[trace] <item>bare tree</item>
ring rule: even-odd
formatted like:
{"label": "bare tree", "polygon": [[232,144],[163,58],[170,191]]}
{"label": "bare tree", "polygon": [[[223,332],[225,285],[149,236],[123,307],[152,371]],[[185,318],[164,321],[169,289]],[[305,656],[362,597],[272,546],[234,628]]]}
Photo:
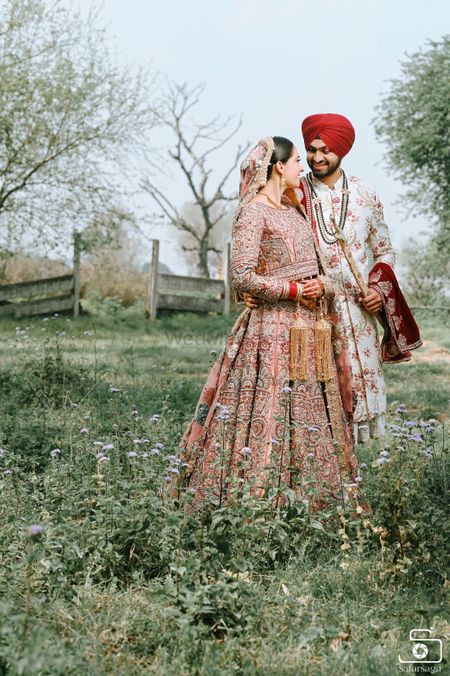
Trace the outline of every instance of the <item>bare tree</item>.
{"label": "bare tree", "polygon": [[210,252],[221,254],[214,242],[218,226],[223,223],[229,213],[232,203],[237,197],[236,192],[229,192],[226,187],[228,180],[249,146],[238,146],[230,167],[212,184],[210,160],[213,153],[223,148],[238,133],[243,119],[231,116],[224,119],[218,116],[203,125],[190,122],[191,111],[200,101],[205,86],[200,85],[190,88],[185,84],[169,84],[156,114],[160,123],[170,129],[174,137],[174,144],[169,150],[169,156],[185,180],[192,195],[192,202],[197,208],[193,210],[177,207],[169,196],[169,191],[158,185],[153,176],[143,179],[142,186],[152,197],[169,223],[188,237],[189,243],[183,235],[182,249],[195,255],[197,268],[200,276],[210,277],[208,259]]}
{"label": "bare tree", "polygon": [[[231,209],[225,213],[212,229],[209,238],[208,269],[211,275],[220,268],[222,262],[224,249],[231,236],[231,229],[233,210]],[[189,270],[194,275],[198,270],[198,256],[193,257],[192,252],[198,250],[197,242],[187,230],[177,230],[178,241],[183,253],[182,255]],[[204,219],[201,209],[198,204],[190,202],[182,206],[180,210],[181,217],[187,222],[191,224],[196,231],[201,232],[203,228]],[[212,220],[215,220],[219,207],[211,209]]]}

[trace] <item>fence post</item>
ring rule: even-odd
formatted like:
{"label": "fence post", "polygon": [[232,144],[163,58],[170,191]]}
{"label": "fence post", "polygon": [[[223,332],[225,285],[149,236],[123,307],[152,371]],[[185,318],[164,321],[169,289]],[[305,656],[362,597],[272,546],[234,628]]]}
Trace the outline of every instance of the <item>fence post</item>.
{"label": "fence post", "polygon": [[227,316],[230,312],[231,293],[230,276],[229,271],[231,256],[231,243],[227,242],[224,254],[224,303],[223,314]]}
{"label": "fence post", "polygon": [[148,317],[150,320],[154,320],[157,314],[158,298],[158,269],[159,247],[159,240],[152,240],[152,252],[148,294]]}
{"label": "fence post", "polygon": [[73,285],[73,317],[76,318],[79,316],[80,290],[80,262],[81,240],[81,233],[74,231],[73,236],[73,244],[74,248],[73,259],[73,276],[74,280]]}

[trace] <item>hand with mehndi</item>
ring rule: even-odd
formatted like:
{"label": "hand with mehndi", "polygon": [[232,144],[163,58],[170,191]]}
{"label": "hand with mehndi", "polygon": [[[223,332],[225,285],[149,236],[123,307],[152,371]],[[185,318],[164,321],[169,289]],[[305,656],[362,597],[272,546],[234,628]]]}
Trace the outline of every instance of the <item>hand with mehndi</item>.
{"label": "hand with mehndi", "polygon": [[308,281],[303,284],[303,291],[302,295],[305,299],[309,299],[318,298],[322,296],[324,292],[324,286],[322,282],[319,278],[315,278]]}
{"label": "hand with mehndi", "polygon": [[[247,308],[251,309],[256,309],[264,304],[263,300],[254,296],[247,292],[243,292],[243,299],[245,304]],[[301,297],[299,301],[301,305],[302,305],[310,310],[314,310],[316,307],[316,297],[308,298]]]}

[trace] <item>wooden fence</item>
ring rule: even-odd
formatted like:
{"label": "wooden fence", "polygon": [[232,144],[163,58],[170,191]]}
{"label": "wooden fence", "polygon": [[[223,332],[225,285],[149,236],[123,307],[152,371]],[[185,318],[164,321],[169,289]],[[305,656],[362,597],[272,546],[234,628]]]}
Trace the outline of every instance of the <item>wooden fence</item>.
{"label": "wooden fence", "polygon": [[13,314],[16,318],[34,315],[46,315],[71,310],[74,317],[78,317],[79,313],[80,285],[80,236],[77,232],[74,236],[74,261],[72,273],[60,276],[7,285],[0,285],[0,315]]}
{"label": "wooden fence", "polygon": [[[214,279],[158,273],[159,240],[152,240],[152,256],[148,292],[148,318],[155,319],[159,310],[166,310],[200,312],[212,312],[224,314],[241,309],[232,300],[229,279],[229,269],[231,245],[227,244],[224,254],[224,279]],[[0,315],[13,314],[16,318],[34,315],[46,315],[71,310],[75,318],[79,315],[80,287],[80,234],[74,234],[74,259],[73,272],[66,275],[0,286]]]}
{"label": "wooden fence", "polygon": [[223,270],[224,270],[224,280],[183,276],[159,273],[158,269],[159,251],[159,240],[152,240],[152,254],[148,296],[148,319],[156,319],[157,310],[166,309],[181,311],[210,312],[229,314],[231,309],[235,309],[231,299],[231,290],[229,280],[229,269],[231,245],[227,244],[225,251]]}

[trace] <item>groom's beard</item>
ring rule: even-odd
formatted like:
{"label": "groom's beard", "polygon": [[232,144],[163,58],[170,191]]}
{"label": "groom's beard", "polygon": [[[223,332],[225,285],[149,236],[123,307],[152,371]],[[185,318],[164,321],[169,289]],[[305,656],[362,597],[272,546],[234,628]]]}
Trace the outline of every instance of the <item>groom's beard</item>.
{"label": "groom's beard", "polygon": [[308,160],[308,164],[311,169],[314,176],[315,177],[320,179],[328,176],[332,174],[339,168],[341,163],[341,159],[339,158],[334,161],[323,160],[318,165],[313,162]]}

